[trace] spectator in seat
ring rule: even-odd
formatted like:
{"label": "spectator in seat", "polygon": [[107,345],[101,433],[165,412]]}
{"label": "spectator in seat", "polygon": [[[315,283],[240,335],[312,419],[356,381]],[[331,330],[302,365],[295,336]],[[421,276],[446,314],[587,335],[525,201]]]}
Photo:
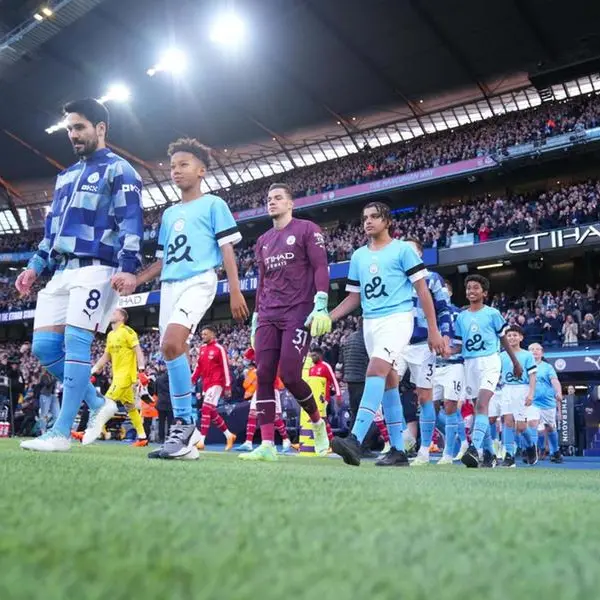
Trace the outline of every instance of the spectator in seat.
{"label": "spectator in seat", "polygon": [[578,346],[578,332],[579,328],[572,315],[568,314],[562,327],[563,342],[563,346]]}
{"label": "spectator in seat", "polygon": [[583,323],[581,329],[581,338],[586,341],[594,341],[598,339],[598,335],[597,326],[594,317],[591,313],[587,313],[584,318]]}

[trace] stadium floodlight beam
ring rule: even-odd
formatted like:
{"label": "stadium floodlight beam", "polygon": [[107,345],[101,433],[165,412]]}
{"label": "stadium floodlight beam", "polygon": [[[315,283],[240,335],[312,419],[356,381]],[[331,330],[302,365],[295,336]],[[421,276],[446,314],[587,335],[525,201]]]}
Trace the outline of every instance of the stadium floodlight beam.
{"label": "stadium floodlight beam", "polygon": [[131,93],[129,89],[125,85],[120,83],[117,83],[110,86],[106,94],[97,100],[103,104],[109,101],[122,102],[126,102],[131,98]]}
{"label": "stadium floodlight beam", "polygon": [[211,29],[210,36],[212,42],[225,46],[234,46],[239,44],[244,39],[246,28],[244,23],[240,17],[234,13],[230,12],[222,15],[215,20]]}
{"label": "stadium floodlight beam", "polygon": [[166,51],[161,57],[157,64],[147,70],[147,74],[152,77],[159,72],[168,72],[176,74],[182,73],[187,67],[187,58],[184,52],[175,48],[173,48]]}
{"label": "stadium floodlight beam", "polygon": [[[107,102],[125,102],[129,100],[131,96],[130,90],[124,84],[116,83],[109,87],[106,94],[97,100],[103,104]],[[66,129],[66,120],[62,118],[62,120],[44,130],[48,134],[52,134],[63,129]]]}

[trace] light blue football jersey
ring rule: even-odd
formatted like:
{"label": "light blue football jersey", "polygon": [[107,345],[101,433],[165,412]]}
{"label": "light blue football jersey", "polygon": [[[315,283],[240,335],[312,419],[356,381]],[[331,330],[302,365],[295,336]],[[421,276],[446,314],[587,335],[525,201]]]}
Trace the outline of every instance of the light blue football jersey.
{"label": "light blue football jersey", "polygon": [[489,356],[499,352],[499,339],[504,335],[507,325],[499,311],[485,304],[479,311],[472,311],[468,309],[463,310],[458,316],[455,323],[455,340],[462,342],[461,355],[466,359]]}
{"label": "light blue football jersey", "polygon": [[355,251],[351,258],[346,289],[349,292],[360,293],[363,316],[368,319],[382,317],[397,313],[413,311],[413,283],[425,277],[428,272],[421,259],[410,244],[394,239],[386,246],[379,250],[371,250],[368,246],[364,246]]}
{"label": "light blue football jersey", "polygon": [[537,364],[537,374],[535,392],[533,403],[536,406],[541,409],[548,409],[555,408],[556,404],[556,395],[552,383],[552,379],[558,379],[557,374],[553,366],[549,363],[545,361],[542,361]]}
{"label": "light blue football jersey", "polygon": [[161,281],[181,281],[215,268],[223,262],[220,247],[228,243],[237,244],[242,238],[235,220],[228,206],[221,198],[211,194],[206,194],[195,200],[171,206],[163,214],[159,234],[156,258],[163,260]]}
{"label": "light blue football jersey", "polygon": [[501,360],[501,380],[503,385],[528,385],[530,381],[530,375],[536,372],[537,366],[532,353],[521,348],[516,354],[517,359],[523,370],[521,377],[517,378],[514,373],[511,359],[507,352],[503,351],[500,356]]}

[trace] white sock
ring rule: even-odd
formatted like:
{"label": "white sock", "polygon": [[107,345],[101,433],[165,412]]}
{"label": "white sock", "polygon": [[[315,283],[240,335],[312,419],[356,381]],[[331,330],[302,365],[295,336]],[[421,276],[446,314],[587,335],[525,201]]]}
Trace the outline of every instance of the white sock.
{"label": "white sock", "polygon": [[205,436],[201,434],[200,435],[200,443],[204,443],[205,441]]}
{"label": "white sock", "polygon": [[272,441],[268,441],[266,440],[262,442],[263,445],[274,446],[274,442]]}
{"label": "white sock", "polygon": [[289,439],[290,438],[283,440],[282,445],[285,449],[286,448],[291,446],[291,443]]}
{"label": "white sock", "polygon": [[418,454],[422,456],[429,457],[430,454],[429,449],[428,447],[421,446],[418,452]]}
{"label": "white sock", "polygon": [[233,434],[228,430],[227,429],[224,433],[224,434],[227,439],[231,439],[233,436]]}

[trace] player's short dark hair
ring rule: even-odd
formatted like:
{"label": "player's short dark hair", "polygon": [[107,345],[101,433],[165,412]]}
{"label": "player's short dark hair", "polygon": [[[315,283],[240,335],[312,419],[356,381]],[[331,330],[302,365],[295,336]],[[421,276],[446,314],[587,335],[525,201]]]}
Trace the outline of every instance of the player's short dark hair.
{"label": "player's short dark hair", "polygon": [[448,279],[444,279],[444,283],[450,292],[453,292],[453,286],[452,282]]}
{"label": "player's short dark hair", "polygon": [[195,138],[180,138],[168,145],[167,153],[170,158],[177,152],[186,152],[193,155],[205,165],[206,169],[211,168],[211,150],[206,146],[202,144]]}
{"label": "player's short dark hair", "polygon": [[109,124],[109,112],[106,106],[94,98],[86,98],[66,103],[63,107],[63,113],[65,116],[69,114],[76,113],[81,115],[91,122],[95,127],[99,122],[104,122],[108,131]]}
{"label": "player's short dark hair", "polygon": [[310,350],[311,353],[316,353],[320,355],[322,355],[324,354],[323,349],[319,346],[312,346]]}
{"label": "player's short dark hair", "polygon": [[522,328],[518,325],[511,325],[506,329],[506,333],[513,332],[517,333],[524,337],[524,332]]}
{"label": "player's short dark hair", "polygon": [[122,316],[125,323],[127,323],[129,320],[129,313],[123,308],[119,308],[116,310],[119,310]]}
{"label": "player's short dark hair", "polygon": [[481,275],[477,274],[473,274],[466,277],[465,282],[465,288],[469,282],[475,282],[480,284],[482,288],[485,292],[489,292],[490,287],[490,283],[488,279]]}
{"label": "player's short dark hair", "polygon": [[269,193],[275,189],[283,189],[290,198],[293,199],[293,193],[291,188],[288,184],[282,183],[273,183],[269,188],[268,193]]}
{"label": "player's short dark hair", "polygon": [[385,203],[378,201],[372,201],[363,207],[362,212],[363,217],[364,215],[364,211],[370,208],[376,209],[378,216],[388,223],[388,229],[391,235],[393,225],[393,221],[390,207]]}
{"label": "player's short dark hair", "polygon": [[215,335],[217,335],[217,330],[215,326],[210,324],[208,324],[201,327],[201,332],[202,330],[206,330],[210,331]]}
{"label": "player's short dark hair", "polygon": [[422,253],[423,251],[423,245],[422,243],[418,238],[414,237],[408,237],[403,241],[410,242],[416,245],[419,252]]}

